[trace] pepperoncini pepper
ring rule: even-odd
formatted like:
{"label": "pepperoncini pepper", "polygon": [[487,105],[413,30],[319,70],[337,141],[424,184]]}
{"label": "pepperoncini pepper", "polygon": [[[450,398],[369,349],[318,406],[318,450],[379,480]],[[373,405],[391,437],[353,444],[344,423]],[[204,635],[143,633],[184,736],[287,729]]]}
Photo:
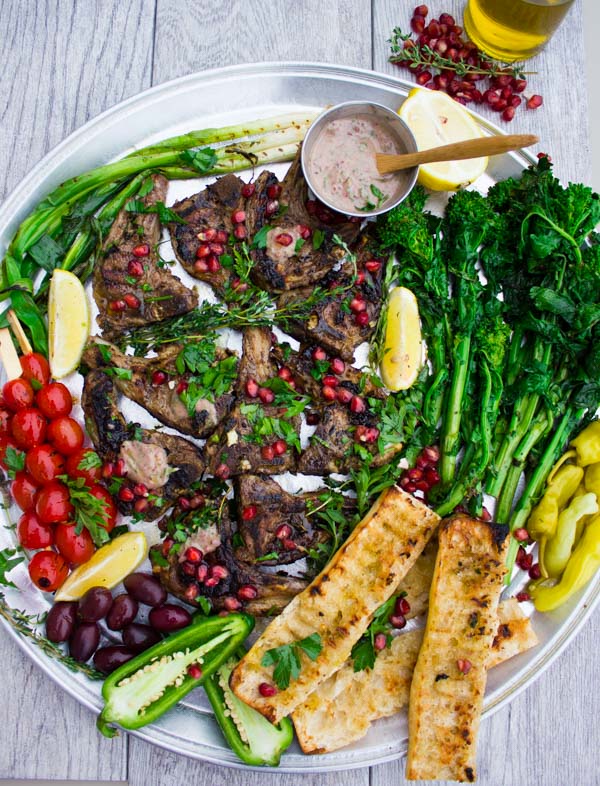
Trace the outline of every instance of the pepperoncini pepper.
{"label": "pepperoncini pepper", "polygon": [[595,515],[584,530],[581,540],[576,546],[567,563],[563,574],[559,582],[553,586],[545,586],[543,582],[533,582],[529,587],[529,591],[534,602],[536,609],[541,612],[552,611],[564,603],[574,594],[586,585],[600,567],[600,515]]}
{"label": "pepperoncini pepper", "polygon": [[600,462],[600,420],[593,420],[571,443],[577,453],[577,464],[582,467]]}
{"label": "pepperoncini pepper", "polygon": [[586,491],[593,492],[600,500],[600,462],[598,462],[587,466],[585,470],[584,481]]}
{"label": "pepperoncini pepper", "polygon": [[584,470],[580,467],[570,464],[561,467],[553,476],[545,491],[544,495],[532,512],[528,521],[527,528],[529,533],[535,540],[548,539],[553,537],[557,529],[560,509],[564,507],[576,491],[584,476]]}
{"label": "pepperoncini pepper", "polygon": [[[562,511],[558,518],[558,524],[554,536],[547,541],[543,554],[543,563],[540,564],[544,573],[553,577],[559,577],[564,570],[569,560],[576,537],[578,523],[583,521],[589,515],[598,513],[599,508],[595,494],[590,492],[579,496],[575,496],[567,508]],[[542,552],[540,552],[540,561],[542,558]]]}

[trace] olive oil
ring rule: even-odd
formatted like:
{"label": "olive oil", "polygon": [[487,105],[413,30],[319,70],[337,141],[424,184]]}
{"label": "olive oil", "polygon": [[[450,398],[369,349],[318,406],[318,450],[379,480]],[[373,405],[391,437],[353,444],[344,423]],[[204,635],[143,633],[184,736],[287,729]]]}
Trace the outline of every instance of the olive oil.
{"label": "olive oil", "polygon": [[575,0],[469,0],[464,13],[464,25],[469,38],[481,49],[495,59],[507,62],[526,59],[538,53],[548,41]]}

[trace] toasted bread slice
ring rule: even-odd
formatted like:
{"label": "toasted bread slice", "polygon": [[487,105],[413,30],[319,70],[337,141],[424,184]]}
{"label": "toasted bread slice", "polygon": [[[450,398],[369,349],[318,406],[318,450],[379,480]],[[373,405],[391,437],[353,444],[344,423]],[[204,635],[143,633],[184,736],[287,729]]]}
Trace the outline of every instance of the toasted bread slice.
{"label": "toasted bread slice", "polygon": [[[440,520],[436,514],[422,502],[395,486],[386,490],[335,555],[329,564],[302,593],[295,597],[282,613],[272,622],[232,673],[231,686],[236,695],[275,723],[292,712],[316,687],[341,667],[350,655],[352,647],[364,632],[374,611],[392,595],[421,552]],[[319,634],[323,649],[313,662],[302,652],[300,673],[285,689],[281,689],[273,696],[263,697],[259,692],[260,683],[273,684],[273,665],[263,666],[262,659],[269,650],[304,639],[315,633]]]}
{"label": "toasted bread slice", "polygon": [[[309,754],[330,752],[350,744],[363,737],[375,720],[395,714],[407,705],[414,668],[425,630],[417,629],[396,636],[389,647],[379,653],[373,668],[355,672],[352,660],[347,661],[342,668],[323,683],[291,715],[302,751]],[[530,622],[514,599],[499,603],[498,612],[500,623],[489,655],[488,668],[506,660],[536,645],[538,641]],[[419,565],[420,557],[411,572]],[[355,712],[360,706],[360,713]]]}
{"label": "toasted bread slice", "polygon": [[408,780],[454,780],[471,782],[475,780],[476,743],[486,681],[490,649],[498,627],[497,609],[505,572],[505,559],[508,529],[460,515],[446,520],[440,527],[438,553],[430,595],[429,611],[424,637],[415,668],[409,698],[409,740],[406,776]]}

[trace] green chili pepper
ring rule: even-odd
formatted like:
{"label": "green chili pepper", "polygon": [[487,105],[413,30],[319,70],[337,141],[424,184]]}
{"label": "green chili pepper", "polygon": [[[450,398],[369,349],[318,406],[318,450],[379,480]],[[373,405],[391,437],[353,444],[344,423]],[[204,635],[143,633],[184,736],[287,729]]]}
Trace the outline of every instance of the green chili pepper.
{"label": "green chili pepper", "polygon": [[227,660],[205,681],[203,686],[210,701],[217,721],[229,746],[242,761],[253,766],[277,766],[284,750],[291,744],[293,737],[293,726],[289,719],[284,717],[278,725],[271,724],[263,715],[240,700],[229,688],[229,676],[246,651],[241,647],[234,657]]}
{"label": "green chili pepper", "polygon": [[568,561],[560,581],[553,586],[549,586],[544,582],[539,581],[532,582],[529,586],[529,590],[537,610],[543,612],[554,610],[566,602],[572,595],[585,586],[600,567],[600,515],[596,515],[589,523],[585,529],[581,539],[575,548]]}
{"label": "green chili pepper", "polygon": [[126,729],[136,729],[154,721],[212,674],[239,646],[253,628],[254,620],[249,615],[238,613],[224,617],[200,618],[188,627],[168,637],[115,670],[104,682],[102,690],[105,705],[97,721],[98,729],[106,736],[111,737],[118,733],[108,724],[115,723]]}
{"label": "green chili pepper", "polygon": [[547,542],[543,556],[544,562],[543,567],[546,574],[553,577],[559,577],[565,569],[575,542],[578,522],[588,516],[598,513],[598,504],[594,493],[586,493],[573,499],[567,508],[562,511],[559,517],[555,535]]}
{"label": "green chili pepper", "polygon": [[577,450],[577,462],[579,466],[585,467],[591,464],[600,462],[600,420],[594,420],[570,443]]}
{"label": "green chili pepper", "polygon": [[542,537],[553,538],[557,528],[560,509],[564,507],[577,489],[584,475],[583,469],[572,464],[568,464],[561,467],[552,477],[541,500],[532,512],[527,524],[527,529],[531,537],[539,541]]}

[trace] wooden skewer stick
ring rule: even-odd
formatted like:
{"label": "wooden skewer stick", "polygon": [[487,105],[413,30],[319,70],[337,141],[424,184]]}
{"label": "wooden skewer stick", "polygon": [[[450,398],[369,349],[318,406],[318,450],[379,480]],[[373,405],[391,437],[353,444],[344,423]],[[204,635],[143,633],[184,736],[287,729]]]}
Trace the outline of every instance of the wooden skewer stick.
{"label": "wooden skewer stick", "polygon": [[16,379],[22,375],[22,370],[18,354],[14,345],[10,332],[8,328],[2,328],[0,331],[0,360],[6,372],[8,380]]}
{"label": "wooden skewer stick", "polygon": [[32,347],[16,314],[13,309],[8,309],[7,318],[23,354],[30,354],[32,351]]}
{"label": "wooden skewer stick", "polygon": [[413,153],[398,155],[376,154],[376,166],[381,175],[409,168],[423,164],[444,161],[462,160],[498,154],[527,147],[538,142],[538,137],[534,135],[522,134],[524,135],[496,135],[458,142]]}

